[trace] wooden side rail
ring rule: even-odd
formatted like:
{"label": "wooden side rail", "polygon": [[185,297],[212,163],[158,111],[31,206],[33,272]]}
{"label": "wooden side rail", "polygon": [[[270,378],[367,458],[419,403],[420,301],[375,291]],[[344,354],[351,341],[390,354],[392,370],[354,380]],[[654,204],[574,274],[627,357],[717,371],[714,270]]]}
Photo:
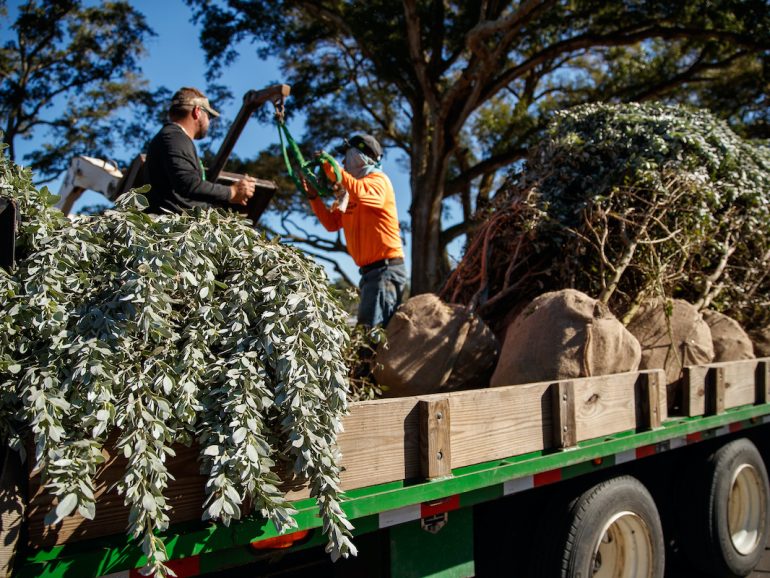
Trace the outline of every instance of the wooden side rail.
{"label": "wooden side rail", "polygon": [[770,369],[770,358],[761,358],[741,361],[717,363],[689,367],[685,367],[683,382],[683,413],[687,416],[715,415],[734,407],[757,403],[767,403],[770,398],[768,393]]}
{"label": "wooden side rail", "polygon": [[[475,390],[416,397],[379,400],[351,404],[351,412],[343,421],[345,431],[339,437],[343,468],[342,488],[351,489],[401,480],[446,477],[455,468],[551,448],[567,450],[579,442],[632,429],[645,430],[659,426],[666,408],[665,379],[662,370]],[[61,544],[125,531],[128,512],[121,497],[109,489],[125,469],[125,459],[111,448],[104,451],[107,460],[98,475],[98,501],[95,521],[86,521],[77,515],[71,516],[54,528],[44,528],[43,519],[53,501],[39,486],[39,477],[33,475],[30,480],[29,539],[33,546]],[[168,491],[172,521],[177,522],[199,519],[202,511],[205,478],[199,474],[198,447],[176,446],[177,455],[168,465],[175,478]],[[289,498],[294,500],[308,497],[307,487],[286,488]]]}

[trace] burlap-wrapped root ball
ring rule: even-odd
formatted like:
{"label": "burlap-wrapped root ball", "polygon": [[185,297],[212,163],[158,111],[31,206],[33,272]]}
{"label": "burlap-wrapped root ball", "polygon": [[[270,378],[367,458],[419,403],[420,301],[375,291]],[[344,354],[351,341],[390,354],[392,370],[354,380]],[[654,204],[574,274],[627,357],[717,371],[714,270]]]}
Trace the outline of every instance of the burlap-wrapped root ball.
{"label": "burlap-wrapped root ball", "polygon": [[628,326],[628,330],[637,338],[642,348],[642,357],[639,369],[664,369],[666,377],[669,414],[676,414],[681,404],[681,388],[683,368],[687,366],[711,363],[714,358],[714,349],[710,330],[699,311],[692,305],[682,300],[653,299],[643,303]]}
{"label": "burlap-wrapped root ball", "polygon": [[711,334],[714,351],[714,362],[738,361],[755,358],[752,341],[737,321],[726,315],[712,310],[703,310],[702,314],[704,321],[708,324]]}
{"label": "burlap-wrapped root ball", "polygon": [[755,353],[757,357],[770,357],[770,326],[767,326],[759,330],[752,332],[751,337],[753,344]]}
{"label": "burlap-wrapped root ball", "polygon": [[444,303],[436,294],[421,294],[410,299],[399,308],[387,326],[387,342],[377,350],[374,366],[374,377],[383,388],[383,397],[399,397],[486,387],[496,362],[499,349],[498,342],[490,330],[482,320],[463,306]]}
{"label": "burlap-wrapped root ball", "polygon": [[499,360],[491,381],[491,386],[502,386],[637,371],[642,351],[638,342],[613,315],[606,305],[576,290],[567,289],[541,295],[535,299],[521,312],[507,329]]}

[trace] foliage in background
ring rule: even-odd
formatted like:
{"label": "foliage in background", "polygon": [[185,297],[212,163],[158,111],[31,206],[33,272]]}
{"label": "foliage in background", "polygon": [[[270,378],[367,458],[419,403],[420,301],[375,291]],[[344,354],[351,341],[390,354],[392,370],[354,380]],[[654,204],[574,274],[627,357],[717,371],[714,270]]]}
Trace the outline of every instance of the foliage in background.
{"label": "foliage in background", "polygon": [[129,534],[142,538],[149,571],[165,572],[166,550],[158,534],[169,524],[165,494],[169,479],[166,463],[174,454],[172,444],[199,441],[203,468],[208,475],[203,517],[227,523],[242,516],[245,503],[284,531],[296,524],[279,485],[288,478],[306,479],[318,505],[333,558],[356,552],[350,540],[350,525],[340,507],[337,433],[346,410],[348,386],[344,356],[348,341],[346,316],[329,289],[323,270],[292,249],[264,238],[240,217],[215,211],[152,217],[140,211],[144,198],[134,193],[124,196],[116,210],[71,221],[50,206],[57,197],[31,186],[31,173],[12,164],[4,155],[0,161],[0,194],[17,200],[22,218],[17,247],[18,264],[12,274],[0,269],[0,432],[4,441],[21,452],[25,435],[34,437],[36,466],[59,503],[47,520],[53,523],[76,511],[88,519],[95,516],[94,477],[106,439],[114,431],[118,448],[129,461],[117,488],[130,508]]}
{"label": "foliage in background", "polygon": [[215,73],[238,57],[249,58],[243,47],[255,45],[256,56],[275,56],[283,62],[284,81],[293,86],[289,110],[306,113],[308,151],[334,145],[354,131],[370,132],[407,155],[411,179],[412,285],[415,294],[436,289],[449,269],[444,249],[477,226],[471,215],[488,204],[505,170],[525,159],[529,148],[540,139],[554,111],[582,103],[662,100],[711,108],[744,135],[768,138],[767,82],[770,47],[770,13],[766,0],[687,0],[670,3],[658,0],[539,0],[464,2],[425,0],[342,2],[323,0],[279,0],[242,2],[187,0],[203,27],[201,42]]}
{"label": "foliage in background", "polygon": [[387,335],[383,327],[370,327],[356,324],[351,333],[351,339],[344,353],[345,360],[349,369],[349,379],[350,387],[349,400],[354,401],[362,401],[378,399],[382,396],[384,386],[377,383],[372,374],[377,348],[387,342]]}
{"label": "foliage in background", "polygon": [[444,290],[444,296],[455,302],[474,303],[487,318],[502,319],[507,311],[543,292],[572,286],[608,304],[616,315],[630,320],[641,300],[656,295],[681,298],[701,307],[711,306],[737,319],[748,329],[760,328],[770,321],[770,150],[739,138],[724,122],[705,111],[654,104],[602,105],[593,104],[558,113],[543,142],[533,150],[523,170],[512,175],[507,187],[495,200],[495,207],[477,216],[481,225],[467,253]]}
{"label": "foliage in background", "polygon": [[21,161],[16,154],[17,140],[45,136],[40,147],[24,157],[25,164],[34,170],[37,178],[47,182],[66,169],[72,157],[81,154],[110,159],[121,147],[138,152],[151,133],[153,123],[147,119],[157,118],[160,105],[171,96],[166,88],[149,91],[140,71],[139,61],[145,51],[145,42],[154,35],[142,14],[125,1],[101,2],[89,7],[77,0],[25,0],[19,3],[17,18],[11,23],[8,13],[0,13],[0,20],[7,32],[3,34],[4,42],[0,48],[0,124],[11,160]]}

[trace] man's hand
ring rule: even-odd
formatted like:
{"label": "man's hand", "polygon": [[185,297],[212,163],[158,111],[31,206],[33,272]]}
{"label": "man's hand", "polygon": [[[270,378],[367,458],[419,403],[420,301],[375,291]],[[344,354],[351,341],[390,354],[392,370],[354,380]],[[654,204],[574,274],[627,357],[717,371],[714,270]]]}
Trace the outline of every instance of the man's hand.
{"label": "man's hand", "polygon": [[300,177],[300,180],[307,198],[310,200],[314,200],[318,197],[318,193],[314,187],[304,178]]}
{"label": "man's hand", "polygon": [[336,160],[331,157],[327,155],[323,160],[321,164],[324,172],[329,182],[333,183],[337,183],[337,174],[341,174],[341,169],[339,165]]}
{"label": "man's hand", "polygon": [[230,186],[231,192],[229,202],[232,204],[246,205],[249,199],[253,196],[255,189],[256,179],[247,175],[242,179]]}

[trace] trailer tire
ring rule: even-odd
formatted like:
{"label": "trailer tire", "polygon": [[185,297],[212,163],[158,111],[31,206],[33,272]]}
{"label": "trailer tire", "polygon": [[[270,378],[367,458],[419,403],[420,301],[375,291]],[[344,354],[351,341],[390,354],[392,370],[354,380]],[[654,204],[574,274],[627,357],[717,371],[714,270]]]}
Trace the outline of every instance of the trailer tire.
{"label": "trailer tire", "polygon": [[[544,577],[577,578],[611,576],[623,577],[663,578],[665,566],[665,549],[661,521],[653,498],[644,486],[632,476],[621,476],[597,484],[570,502],[562,512],[562,522],[554,527],[553,520],[541,527],[540,537],[549,543],[536,566],[538,575]],[[544,526],[550,526],[550,538],[547,530]]]}
{"label": "trailer tire", "polygon": [[689,540],[689,553],[691,560],[699,565],[706,575],[721,578],[741,577],[749,575],[760,561],[770,534],[770,494],[767,471],[763,460],[755,445],[749,439],[741,438],[724,445],[709,457],[706,464],[706,474],[700,482],[705,491],[700,491],[700,499],[691,503],[690,531],[696,531],[695,540]]}

